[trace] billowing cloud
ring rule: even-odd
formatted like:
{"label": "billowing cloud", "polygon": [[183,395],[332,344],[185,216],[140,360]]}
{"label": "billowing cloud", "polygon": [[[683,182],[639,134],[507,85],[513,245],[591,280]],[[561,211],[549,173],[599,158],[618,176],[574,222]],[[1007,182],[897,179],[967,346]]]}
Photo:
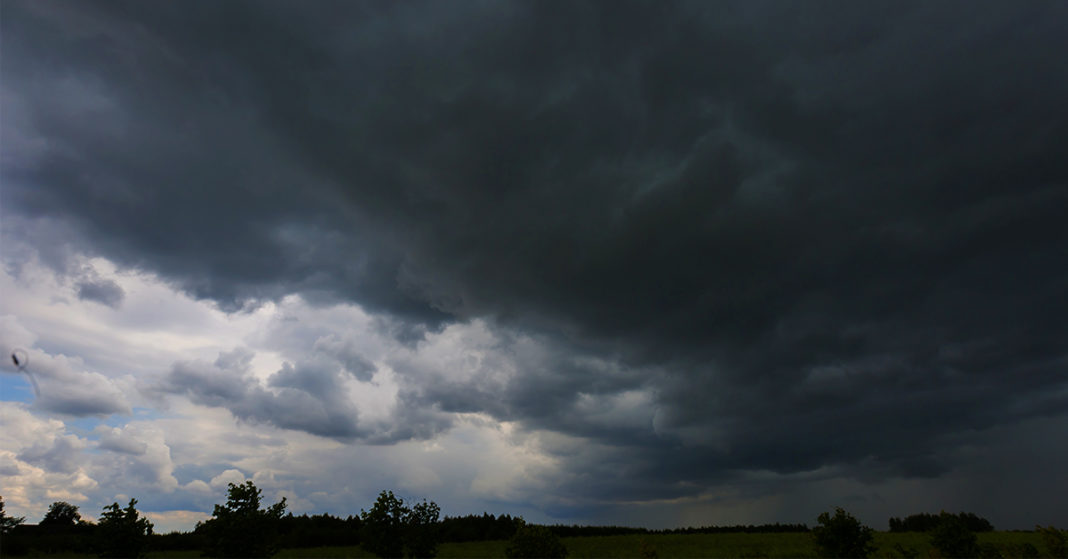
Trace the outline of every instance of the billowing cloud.
{"label": "billowing cloud", "polygon": [[85,441],[77,436],[66,432],[62,422],[54,419],[44,420],[35,417],[20,405],[3,402],[0,406],[0,419],[4,426],[0,439],[0,464],[4,464],[0,475],[5,491],[4,496],[6,506],[19,511],[18,515],[42,516],[49,502],[57,500],[79,503],[89,499],[86,494],[98,488],[99,484],[89,473],[82,460],[81,451],[87,446]]}
{"label": "billowing cloud", "polygon": [[[250,439],[324,446],[317,459],[372,444],[382,452],[454,439],[474,418],[501,426],[537,467],[463,482],[471,494],[529,504],[563,518],[604,515],[625,503],[690,514],[730,501],[739,514],[773,514],[775,498],[807,503],[806,482],[844,494],[865,487],[984,487],[968,449],[1002,446],[1020,425],[1056,424],[1068,414],[1067,315],[1068,162],[1056,148],[1068,127],[1068,64],[1062,56],[1068,8],[1058,3],[919,3],[787,6],[764,2],[548,5],[535,3],[367,5],[339,3],[314,9],[281,3],[104,5],[19,2],[4,6],[3,131],[5,286],[28,292],[45,280],[57,300],[46,304],[11,303],[4,333],[41,364],[42,395],[33,410],[86,416],[133,413],[132,401],[210,415]],[[159,510],[183,511],[224,471],[266,475],[229,453],[207,456],[164,432],[144,440],[108,431],[96,446],[117,458],[155,460],[143,476],[191,501]],[[125,349],[110,347],[63,320],[87,301],[101,309],[77,310],[84,323],[107,324]],[[19,450],[33,468],[64,467],[62,443]],[[459,483],[440,467],[399,472],[414,488]],[[275,487],[305,499],[322,488]],[[1012,498],[1003,495],[982,505],[995,510]],[[163,451],[189,453],[173,465]]]}
{"label": "billowing cloud", "polygon": [[38,441],[30,447],[23,450],[17,457],[21,461],[42,467],[46,471],[63,473],[67,474],[72,473],[78,469],[78,454],[82,447],[79,440],[71,435],[55,437],[48,441]]}
{"label": "billowing cloud", "polygon": [[144,455],[148,449],[147,444],[132,437],[125,433],[119,429],[100,426],[95,430],[101,435],[98,444],[98,448],[120,453],[138,456]]}
{"label": "billowing cloud", "polygon": [[352,438],[362,434],[357,426],[357,412],[343,396],[344,392],[339,383],[340,370],[335,369],[305,368],[297,369],[288,363],[270,378],[269,388],[247,375],[247,368],[253,354],[239,350],[223,354],[213,363],[177,363],[166,378],[163,391],[187,395],[192,401],[204,405],[226,407],[239,419],[271,423],[284,428],[296,429],[327,437]]}
{"label": "billowing cloud", "polygon": [[[105,415],[130,412],[130,407],[122,390],[115,381],[99,373],[85,370],[82,360],[62,355],[51,355],[32,346],[37,337],[27,330],[11,315],[0,316],[0,347],[17,348],[29,347],[25,351],[29,361],[23,368],[34,376],[40,386],[40,395],[34,404],[42,410],[74,416]],[[1,369],[6,373],[17,373],[21,371],[6,359]]]}

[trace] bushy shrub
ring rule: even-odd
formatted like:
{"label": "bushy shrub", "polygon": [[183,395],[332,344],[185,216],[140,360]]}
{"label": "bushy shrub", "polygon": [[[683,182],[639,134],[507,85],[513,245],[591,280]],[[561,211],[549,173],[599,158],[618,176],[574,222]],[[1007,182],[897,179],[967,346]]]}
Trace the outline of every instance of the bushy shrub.
{"label": "bushy shrub", "polygon": [[1012,550],[1012,557],[1017,557],[1023,559],[1039,559],[1040,554],[1037,548],[1029,542],[1025,542],[1015,546]]}
{"label": "bushy shrub", "polygon": [[658,553],[654,546],[653,546],[646,541],[643,539],[639,541],[639,557],[642,559],[658,559]]}
{"label": "bushy shrub", "polygon": [[1041,535],[1045,546],[1050,557],[1061,559],[1068,559],[1068,532],[1060,530],[1051,525],[1044,528],[1040,526],[1036,526],[1035,531]]}
{"label": "bushy shrub", "polygon": [[970,530],[964,520],[954,515],[943,513],[940,523],[931,533],[930,542],[939,552],[943,558],[970,558],[977,557],[980,551],[976,534]]}
{"label": "bushy shrub", "polygon": [[858,520],[840,507],[837,507],[833,516],[826,512],[820,514],[817,519],[819,526],[813,528],[812,532],[815,540],[819,556],[837,558],[845,557],[856,558],[865,558],[874,553],[873,536],[874,530],[861,524]]}
{"label": "bushy shrub", "polygon": [[988,542],[980,545],[979,550],[979,557],[982,559],[1003,559],[1003,556],[999,547],[993,543]]}
{"label": "bushy shrub", "polygon": [[568,551],[559,538],[547,528],[543,526],[522,523],[518,528],[506,547],[505,554],[508,559],[561,559],[567,557]]}

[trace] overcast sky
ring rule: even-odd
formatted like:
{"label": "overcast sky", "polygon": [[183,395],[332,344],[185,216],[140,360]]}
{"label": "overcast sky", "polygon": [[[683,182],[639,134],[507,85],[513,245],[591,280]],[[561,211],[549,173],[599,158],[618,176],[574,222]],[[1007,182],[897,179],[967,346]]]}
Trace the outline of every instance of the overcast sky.
{"label": "overcast sky", "polygon": [[289,2],[65,2],[4,0],[2,7],[2,210],[0,350],[25,349],[41,393],[6,360],[0,380],[0,487],[9,513],[37,521],[52,501],[67,500],[95,518],[103,505],[135,496],[160,531],[190,528],[224,498],[227,482],[250,479],[296,513],[358,514],[382,489],[439,502],[445,514],[511,513],[536,521],[665,526],[814,521],[818,513],[841,505],[880,530],[891,515],[968,509],[1007,529],[1068,522],[1062,502],[1068,485],[1068,125],[1068,3],[1062,2]]}

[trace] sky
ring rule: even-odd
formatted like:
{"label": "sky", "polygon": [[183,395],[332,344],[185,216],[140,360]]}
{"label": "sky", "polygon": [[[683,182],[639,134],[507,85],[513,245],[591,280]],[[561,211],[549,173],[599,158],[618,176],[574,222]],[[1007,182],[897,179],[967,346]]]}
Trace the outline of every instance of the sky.
{"label": "sky", "polygon": [[1068,523],[1063,503],[1068,482],[1068,102],[1068,4],[1061,2],[287,2],[2,1],[0,57],[0,350],[24,350],[40,391],[5,357],[0,376],[0,488],[8,513],[37,521],[52,501],[67,500],[95,519],[104,505],[133,498],[161,532],[190,529],[225,498],[227,483],[251,480],[294,513],[356,514],[387,488],[408,499],[434,499],[447,515],[506,513],[541,522],[663,527],[784,522],[815,523],[816,515],[840,505],[874,528],[886,530],[888,517],[943,510],[975,512],[1004,529]]}

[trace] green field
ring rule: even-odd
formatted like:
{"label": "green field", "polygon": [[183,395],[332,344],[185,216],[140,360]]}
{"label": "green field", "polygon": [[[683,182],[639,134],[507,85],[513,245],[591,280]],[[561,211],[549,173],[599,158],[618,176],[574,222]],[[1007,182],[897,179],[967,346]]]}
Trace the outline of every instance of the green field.
{"label": "green field", "polygon": [[[647,549],[655,550],[658,559],[727,557],[736,558],[792,558],[816,556],[810,533],[779,533],[757,534],[727,533],[725,534],[639,535],[563,538],[572,559],[603,558],[640,558],[643,541]],[[916,552],[919,559],[938,557],[928,542],[929,535],[922,533],[895,533],[877,532],[876,537],[877,552],[874,557],[903,558],[896,546]],[[1030,544],[1037,549],[1040,557],[1050,557],[1039,535],[1028,532],[994,532],[978,534],[980,544],[988,543],[997,545],[1003,557],[1022,556],[1023,544]],[[504,558],[505,540],[441,544],[438,556],[443,559],[477,558]],[[283,550],[275,557],[282,558],[366,558],[374,556],[357,547],[322,547]],[[153,558],[199,558],[198,551],[148,554]]]}

